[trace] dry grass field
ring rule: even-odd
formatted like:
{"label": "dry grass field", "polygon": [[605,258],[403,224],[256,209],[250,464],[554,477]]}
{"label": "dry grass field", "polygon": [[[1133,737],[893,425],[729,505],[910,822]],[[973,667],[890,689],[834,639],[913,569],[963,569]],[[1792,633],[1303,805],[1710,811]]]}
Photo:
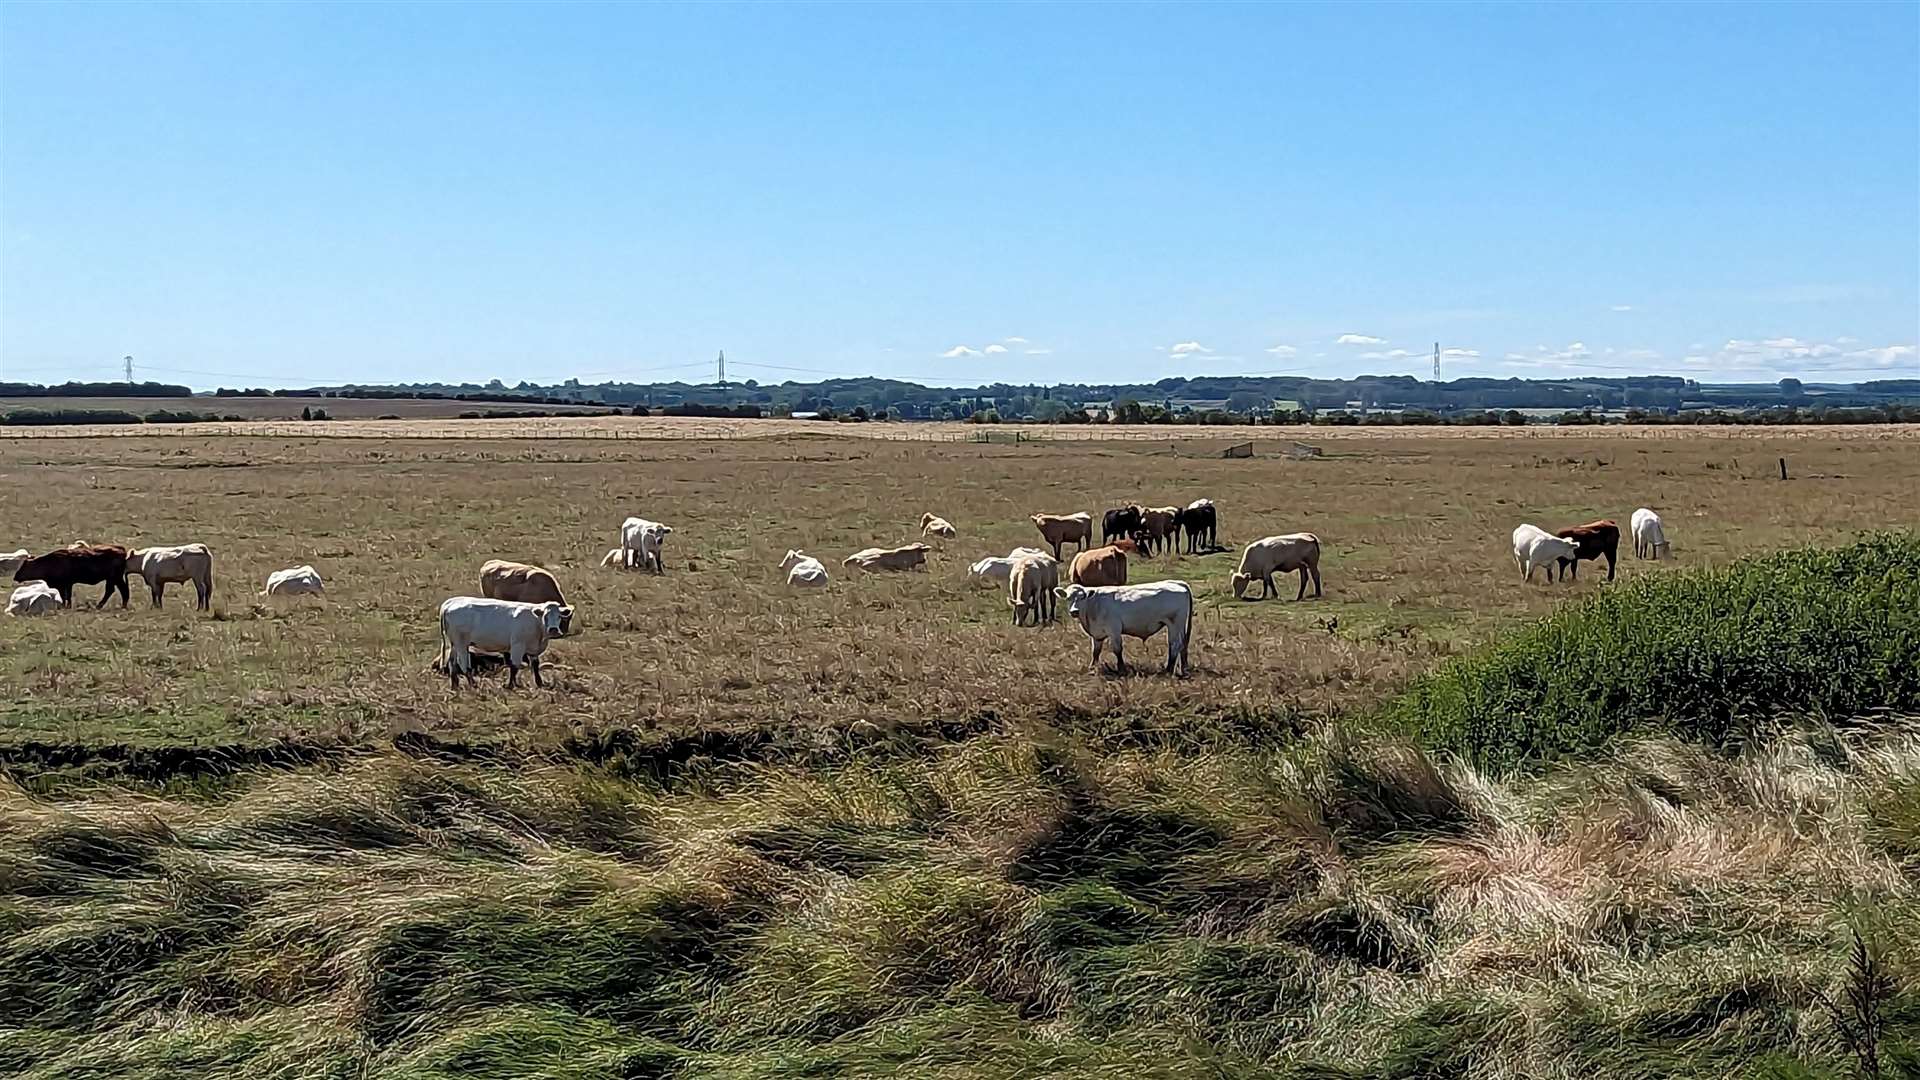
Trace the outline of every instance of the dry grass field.
{"label": "dry grass field", "polygon": [[[1737,437],[1339,437],[1320,460],[1222,460],[1203,444],[936,444],[837,437],[521,440],[157,437],[0,439],[0,547],[204,541],[217,553],[214,613],[171,601],[0,621],[0,1074],[35,1080],[226,1077],[284,1080],[599,1080],[787,1077],[1268,1080],[1647,1080],[1676,1076],[1824,1080],[1920,1074],[1920,725],[1901,715],[1756,717],[1753,740],[1702,739],[1652,710],[1601,719],[1621,735],[1588,751],[1502,771],[1380,726],[1374,707],[1440,664],[1497,693],[1524,680],[1448,659],[1493,639],[1534,667],[1543,623],[1647,612],[1715,639],[1675,665],[1622,632],[1613,661],[1564,672],[1596,695],[1660,683],[1708,695],[1767,687],[1844,698],[1764,652],[1816,627],[1806,651],[1843,679],[1881,667],[1892,707],[1913,708],[1915,538],[1855,549],[1846,589],[1826,552],[1728,568],[1728,589],[1781,586],[1780,605],[1736,595],[1764,633],[1745,689],[1711,668],[1744,656],[1727,614],[1674,611],[1701,567],[1919,521],[1920,458],[1911,439],[1798,431]],[[967,562],[1034,539],[1024,514],[1204,496],[1221,504],[1223,541],[1310,528],[1326,541],[1324,599],[1235,603],[1225,585],[1235,554],[1151,560],[1133,578],[1183,577],[1199,591],[1192,678],[1091,676],[1078,627],[1011,628],[1003,594],[965,584]],[[499,555],[553,567],[578,609],[579,634],[551,646],[548,689],[508,691],[499,672],[456,694],[430,669],[440,600],[475,590],[479,564]],[[1519,582],[1506,547],[1512,525],[1626,517],[1639,504],[1664,511],[1676,559],[1621,565],[1625,588],[1587,565],[1576,585]],[[854,577],[838,561],[857,547],[908,541],[923,509],[960,527],[924,573]],[[597,568],[621,518],[636,513],[674,524],[664,577]],[[310,561],[328,578],[329,601],[270,606],[255,595],[268,571]],[[788,592],[776,563],[789,546],[819,554],[835,574],[823,592]],[[1159,639],[1128,651],[1143,666],[1165,656]]]}
{"label": "dry grass field", "polygon": [[[249,743],[282,738],[356,744],[415,729],[448,739],[541,745],[618,730],[675,734],[719,728],[783,733],[1028,719],[1158,726],[1292,711],[1335,716],[1366,708],[1464,643],[1606,584],[1590,565],[1573,585],[1522,584],[1507,554],[1507,533],[1522,520],[1555,527],[1655,506],[1665,513],[1677,558],[1667,566],[1624,560],[1627,577],[1920,521],[1920,454],[1910,441],[1795,435],[1777,440],[1341,438],[1322,460],[1232,460],[1117,444],[919,445],[830,438],[631,442],[152,438],[0,441],[0,519],[11,524],[7,544],[42,550],[79,538],[139,545],[204,541],[217,553],[215,617],[175,601],[162,611],[76,610],[51,619],[0,622],[5,739],[93,743]],[[1135,560],[1132,579],[1186,578],[1200,595],[1192,679],[1090,677],[1084,636],[1072,625],[1013,630],[1003,592],[966,583],[967,563],[1036,539],[1026,514],[1186,502],[1203,494],[1220,502],[1226,555]],[[507,694],[502,681],[456,695],[428,671],[442,598],[477,591],[478,565],[499,556],[553,568],[578,610],[578,634],[549,653],[552,690]],[[1235,603],[1226,588],[1239,545],[1264,534],[1313,530],[1326,544],[1324,600]],[[950,517],[962,532],[932,557],[929,572],[861,577],[838,564],[853,549],[909,542],[923,509]],[[629,513],[674,524],[663,577],[597,568]],[[255,595],[270,570],[312,563],[330,584],[326,606],[270,606]],[[789,546],[822,557],[835,579],[822,593],[789,592],[776,565]],[[1165,658],[1159,640],[1129,652],[1137,664]],[[1793,479],[1777,479],[1779,455],[1789,456]]]}

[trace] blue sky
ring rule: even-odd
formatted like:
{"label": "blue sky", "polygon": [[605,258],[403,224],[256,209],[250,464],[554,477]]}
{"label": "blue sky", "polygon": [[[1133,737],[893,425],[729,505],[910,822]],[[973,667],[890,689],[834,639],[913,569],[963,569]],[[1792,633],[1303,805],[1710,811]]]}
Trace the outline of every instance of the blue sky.
{"label": "blue sky", "polygon": [[1920,376],[1920,4],[1615,5],[997,6],[25,5],[0,6],[0,379],[112,378],[129,352],[143,375],[201,386],[412,380],[700,379],[723,347],[734,379],[873,373],[940,383],[1104,381],[1237,372],[1426,373],[1437,340],[1450,376],[1659,372],[1714,380]]}

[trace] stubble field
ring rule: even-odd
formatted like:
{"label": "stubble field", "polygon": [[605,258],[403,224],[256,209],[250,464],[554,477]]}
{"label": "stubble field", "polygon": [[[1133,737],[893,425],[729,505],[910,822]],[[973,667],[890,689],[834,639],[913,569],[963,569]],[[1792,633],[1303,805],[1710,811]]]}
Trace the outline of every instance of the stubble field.
{"label": "stubble field", "polygon": [[[17,544],[39,551],[77,539],[138,545],[204,542],[216,552],[214,619],[175,599],[156,613],[136,591],[134,608],[3,623],[6,739],[93,743],[251,743],[275,739],[356,743],[414,730],[445,739],[541,746],[618,729],[676,735],[715,728],[789,732],[1029,718],[1163,724],[1299,711],[1335,716],[1370,706],[1442,654],[1604,583],[1591,564],[1573,585],[1522,584],[1507,553],[1507,533],[1522,520],[1553,527],[1660,508],[1681,567],[1919,521],[1920,454],[1910,444],[1799,438],[1784,442],[1383,439],[1342,441],[1321,461],[1239,460],[1102,446],[911,446],[824,438],[642,444],[129,438],[110,441],[0,441],[0,512]],[[1134,560],[1131,579],[1185,578],[1199,595],[1192,679],[1090,677],[1078,627],[1012,629],[1003,590],[968,584],[967,563],[1038,539],[1026,514],[1184,503],[1204,495],[1220,503],[1225,554]],[[476,592],[479,564],[497,556],[551,567],[577,610],[578,635],[552,646],[549,691],[507,693],[502,680],[457,695],[430,673],[441,599]],[[1226,587],[1240,545],[1265,534],[1311,530],[1324,541],[1324,599],[1236,603]],[[861,575],[838,565],[853,549],[910,542],[923,510],[952,519],[961,537],[940,543],[926,573]],[[673,524],[664,577],[599,568],[597,564],[629,513]],[[269,605],[256,595],[269,571],[309,562],[329,583],[326,605]],[[819,593],[788,590],[776,565],[790,546],[823,558],[835,579]],[[1165,658],[1158,640],[1129,654],[1142,667]],[[1663,571],[1624,552],[1624,576]],[[1780,482],[1774,458],[1790,455],[1793,480]]]}

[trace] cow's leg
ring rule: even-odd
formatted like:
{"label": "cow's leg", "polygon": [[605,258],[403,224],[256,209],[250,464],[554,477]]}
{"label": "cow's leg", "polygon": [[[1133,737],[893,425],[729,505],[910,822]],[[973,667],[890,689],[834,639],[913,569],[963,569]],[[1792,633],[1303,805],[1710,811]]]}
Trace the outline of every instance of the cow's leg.
{"label": "cow's leg", "polygon": [[1127,673],[1127,667],[1124,657],[1124,633],[1114,636],[1112,646],[1116,661],[1116,673],[1123,675]]}
{"label": "cow's leg", "polygon": [[540,671],[540,658],[536,656],[528,658],[528,663],[531,670],[534,682],[536,688],[543,688],[543,684]]}
{"label": "cow's leg", "polygon": [[459,691],[460,682],[461,666],[455,653],[449,645],[445,658],[446,668],[450,681],[450,686],[453,692]]}
{"label": "cow's leg", "polygon": [[1605,555],[1608,567],[1607,580],[1611,581],[1615,580],[1615,553],[1612,551],[1606,551]]}
{"label": "cow's leg", "polygon": [[1102,650],[1102,640],[1098,638],[1090,638],[1091,650],[1090,672],[1096,674],[1100,673],[1100,658]]}
{"label": "cow's leg", "polygon": [[61,606],[65,608],[72,608],[72,599],[73,585],[67,584],[58,587],[61,599]]}
{"label": "cow's leg", "polygon": [[164,581],[156,581],[151,584],[151,592],[152,608],[159,609],[163,607],[163,603]]}
{"label": "cow's leg", "polygon": [[110,578],[105,584],[102,597],[96,607],[98,609],[103,609],[114,591],[114,583]]}
{"label": "cow's leg", "polygon": [[1305,565],[1301,565],[1298,573],[1299,579],[1299,585],[1296,597],[1297,602],[1304,599],[1304,595],[1308,580],[1308,569]]}
{"label": "cow's leg", "polygon": [[508,689],[516,689],[518,672],[521,665],[510,650],[507,656],[507,662],[509,669],[509,676]]}

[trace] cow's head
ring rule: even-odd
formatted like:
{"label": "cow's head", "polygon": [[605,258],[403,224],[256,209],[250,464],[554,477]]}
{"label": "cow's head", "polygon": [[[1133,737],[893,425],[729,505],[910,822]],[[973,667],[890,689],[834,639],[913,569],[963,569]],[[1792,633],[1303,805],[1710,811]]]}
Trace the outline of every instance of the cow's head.
{"label": "cow's head", "polygon": [[931,546],[922,542],[916,542],[905,546],[905,550],[917,551],[924,554],[932,550]]}
{"label": "cow's head", "polygon": [[791,570],[802,561],[807,558],[801,550],[789,549],[779,567],[784,570]]}
{"label": "cow's head", "polygon": [[1244,599],[1245,591],[1253,579],[1253,575],[1236,572],[1231,575],[1232,590],[1235,599]]}
{"label": "cow's head", "polygon": [[1082,615],[1081,604],[1090,594],[1086,587],[1078,584],[1071,584],[1064,587],[1056,587],[1054,591],[1057,597],[1067,601],[1069,616],[1078,619]]}
{"label": "cow's head", "polygon": [[540,606],[544,633],[549,637],[566,636],[570,629],[571,620],[573,616],[573,608],[556,602],[546,602]]}

